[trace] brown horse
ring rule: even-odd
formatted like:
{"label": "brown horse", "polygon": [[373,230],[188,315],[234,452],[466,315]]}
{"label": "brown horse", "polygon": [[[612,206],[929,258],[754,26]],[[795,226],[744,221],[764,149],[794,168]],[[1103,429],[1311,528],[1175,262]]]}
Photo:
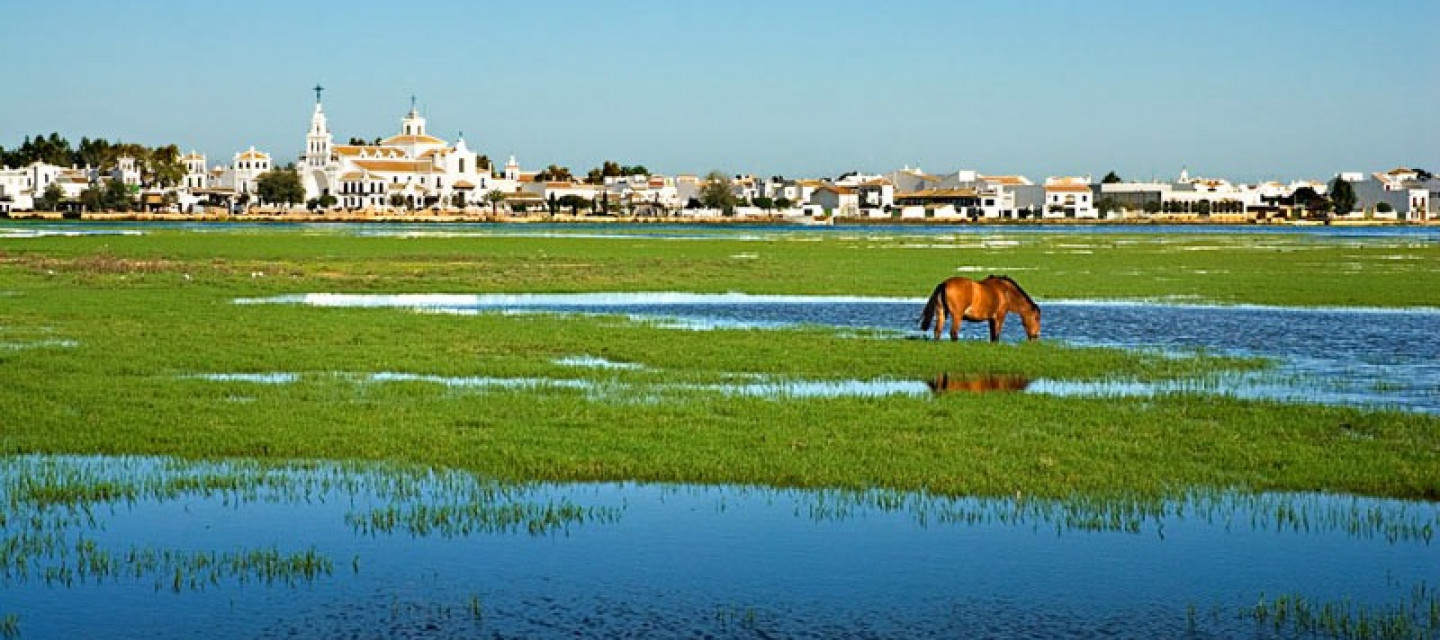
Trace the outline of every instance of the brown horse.
{"label": "brown horse", "polygon": [[963,320],[989,322],[991,342],[998,342],[1007,313],[1015,313],[1020,316],[1028,338],[1033,341],[1039,337],[1041,313],[1040,308],[1014,280],[1005,275],[991,275],[983,280],[977,281],[962,277],[952,277],[940,283],[929,298],[920,319],[920,331],[927,331],[934,322],[934,338],[939,341],[948,313],[952,318],[950,334],[952,340],[958,340]]}

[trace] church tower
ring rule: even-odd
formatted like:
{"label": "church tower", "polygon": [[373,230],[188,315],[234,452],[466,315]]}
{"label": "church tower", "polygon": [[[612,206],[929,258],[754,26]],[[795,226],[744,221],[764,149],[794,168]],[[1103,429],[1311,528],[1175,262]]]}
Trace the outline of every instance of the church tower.
{"label": "church tower", "polygon": [[425,129],[426,120],[418,112],[415,106],[415,98],[412,96],[411,100],[412,104],[410,111],[402,121],[402,126],[401,135],[408,136],[426,136]]}
{"label": "church tower", "polygon": [[310,128],[307,138],[305,161],[307,167],[313,169],[321,169],[329,163],[333,144],[333,137],[328,128],[327,120],[322,108],[321,97],[322,87],[318,85],[315,88],[317,98]]}

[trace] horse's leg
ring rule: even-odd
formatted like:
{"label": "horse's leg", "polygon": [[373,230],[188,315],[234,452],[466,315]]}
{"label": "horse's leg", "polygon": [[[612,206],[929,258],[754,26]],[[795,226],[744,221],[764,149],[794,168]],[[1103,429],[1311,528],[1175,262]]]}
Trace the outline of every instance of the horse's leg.
{"label": "horse's leg", "polygon": [[999,315],[989,320],[990,336],[991,342],[998,342],[1000,338],[1001,333],[1005,319],[1005,315]]}
{"label": "horse's leg", "polygon": [[952,341],[958,341],[961,328],[964,318],[963,314],[954,314],[952,317],[952,323],[950,331],[950,334]]}
{"label": "horse's leg", "polygon": [[941,302],[936,304],[934,312],[934,323],[933,336],[935,341],[940,341],[945,320],[944,304]]}

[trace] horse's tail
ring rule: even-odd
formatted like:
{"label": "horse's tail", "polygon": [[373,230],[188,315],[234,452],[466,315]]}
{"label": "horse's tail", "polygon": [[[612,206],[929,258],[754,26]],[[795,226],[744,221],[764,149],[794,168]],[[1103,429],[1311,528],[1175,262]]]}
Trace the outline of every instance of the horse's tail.
{"label": "horse's tail", "polygon": [[947,305],[944,294],[945,282],[941,282],[935,288],[928,300],[922,312],[920,319],[920,331],[928,331],[935,317],[936,306],[939,305],[942,309],[948,313]]}

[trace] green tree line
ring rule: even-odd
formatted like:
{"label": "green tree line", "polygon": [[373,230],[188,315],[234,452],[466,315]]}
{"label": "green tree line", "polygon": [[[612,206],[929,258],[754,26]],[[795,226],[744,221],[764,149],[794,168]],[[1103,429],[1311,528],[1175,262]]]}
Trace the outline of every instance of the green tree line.
{"label": "green tree line", "polygon": [[57,166],[91,166],[104,172],[116,168],[120,157],[132,157],[140,171],[142,183],[149,186],[168,187],[178,185],[185,175],[185,168],[180,161],[181,153],[177,145],[173,144],[155,147],[123,142],[111,142],[103,138],[91,139],[83,136],[77,147],[56,132],[47,135],[26,136],[20,146],[13,149],[0,148],[0,165],[11,167],[22,167],[38,161]]}

